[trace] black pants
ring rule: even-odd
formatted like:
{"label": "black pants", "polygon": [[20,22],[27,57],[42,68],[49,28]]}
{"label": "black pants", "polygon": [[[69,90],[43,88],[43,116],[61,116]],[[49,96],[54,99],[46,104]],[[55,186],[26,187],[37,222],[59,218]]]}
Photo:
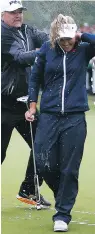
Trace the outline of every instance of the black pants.
{"label": "black pants", "polygon": [[[8,108],[6,108],[5,102],[2,101],[1,118],[1,162],[2,164],[5,158],[7,149],[12,133],[13,129],[16,128],[16,129],[27,143],[31,149],[30,155],[26,172],[25,178],[20,187],[20,191],[26,190],[24,191],[28,194],[34,193],[34,171],[33,158],[31,141],[30,126],[28,121],[26,121],[24,115],[27,109],[26,110],[26,106],[24,103],[20,103],[14,102],[16,103],[10,103],[10,109]],[[34,121],[32,125],[33,129],[33,137],[35,137],[36,129],[37,125],[37,121],[38,120]],[[41,176],[39,174],[39,184],[41,185],[43,180]]]}
{"label": "black pants", "polygon": [[42,113],[40,117],[36,133],[35,142],[35,146],[36,162],[39,169],[40,173],[42,173],[44,179],[53,192],[55,197],[55,206],[57,213],[53,217],[53,221],[60,219],[68,223],[69,223],[71,219],[71,215],[70,213],[75,203],[76,198],[78,191],[78,178],[80,165],[83,153],[84,144],[86,135],[86,126],[85,117],[84,113],[74,113],[56,116],[57,115]]}

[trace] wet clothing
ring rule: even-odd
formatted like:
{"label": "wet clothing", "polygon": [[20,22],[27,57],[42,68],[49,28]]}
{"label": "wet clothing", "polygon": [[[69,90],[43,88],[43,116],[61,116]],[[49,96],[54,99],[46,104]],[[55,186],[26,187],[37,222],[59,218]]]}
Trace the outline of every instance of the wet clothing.
{"label": "wet clothing", "polygon": [[[44,88],[42,95],[41,102],[41,109],[40,107],[41,112],[57,113],[62,112],[71,112],[84,111],[88,110],[87,94],[86,89],[86,78],[85,80],[87,68],[90,59],[95,56],[95,35],[87,34],[86,33],[82,35],[81,39],[86,41],[87,42],[82,42],[76,45],[74,49],[73,50],[69,52],[65,52],[60,48],[58,44],[57,43],[55,49],[51,47],[50,42],[45,42],[40,51],[38,59],[36,59],[36,62],[33,68],[31,79],[29,83],[30,87],[29,93],[30,99],[30,101],[37,101],[37,98],[39,86],[39,82],[40,76],[44,77]],[[31,89],[32,86],[32,91]],[[43,75],[44,72],[44,76]]]}
{"label": "wet clothing", "polygon": [[[26,122],[24,117],[26,110],[26,104],[17,102],[17,98],[28,94],[28,80],[31,73],[31,66],[33,65],[35,58],[37,54],[36,48],[40,48],[43,43],[48,39],[47,33],[42,32],[37,29],[23,24],[21,28],[17,28],[8,26],[2,20],[1,27],[1,57],[2,67],[1,78],[2,80],[1,85],[2,91],[1,89],[2,94],[1,101],[2,107],[1,112],[2,116],[1,137],[2,141],[1,142],[1,151],[2,163],[6,156],[6,152],[10,139],[13,129],[16,128],[17,130],[31,148],[31,139],[29,123]],[[25,189],[27,194],[34,193],[34,172],[33,163],[32,150],[31,152],[28,165],[25,178],[21,186],[21,190]],[[37,121],[33,123],[33,135],[35,136]],[[38,178],[41,182],[42,185],[42,178]]]}
{"label": "wet clothing", "polygon": [[56,203],[55,202],[55,207],[58,213],[53,217],[54,221],[60,218],[67,223],[69,223],[71,219],[70,212],[75,202],[76,197],[78,192],[78,182],[79,168],[83,154],[84,144],[86,136],[86,129],[85,114],[81,112],[77,113],[71,113],[62,115],[62,114],[58,115],[43,113],[40,116],[35,139],[35,148],[37,168],[39,169],[39,173],[43,176],[45,181],[52,190],[53,191]]}
{"label": "wet clothing", "polygon": [[85,111],[89,110],[86,89],[86,71],[89,61],[95,54],[95,35],[87,34],[86,33],[81,36],[81,42],[76,44],[74,48],[69,52],[64,52],[57,43],[55,48],[51,48],[50,42],[44,43],[35,62],[29,82],[29,98],[30,102],[36,102],[38,96],[39,84],[40,76],[44,74],[44,89],[42,93],[41,102],[41,112],[36,132],[35,141],[35,151],[37,167],[42,175],[44,179],[54,193],[55,201],[56,214],[53,216],[53,220],[62,220],[68,224],[71,219],[71,211],[75,202],[78,191],[78,182],[79,170],[84,148],[84,144],[86,136],[86,132]]}
{"label": "wet clothing", "polygon": [[1,54],[2,52],[1,75],[2,82],[1,84],[2,90],[2,94],[5,95],[9,95],[15,98],[22,96],[27,95],[27,88],[28,88],[27,84],[29,77],[31,73],[31,67],[33,64],[35,60],[35,58],[37,54],[36,48],[40,48],[43,43],[47,40],[48,40],[48,35],[47,37],[46,33],[42,32],[37,29],[28,26],[23,24],[21,28],[19,29],[20,28],[11,27],[7,25],[2,21],[1,26]]}

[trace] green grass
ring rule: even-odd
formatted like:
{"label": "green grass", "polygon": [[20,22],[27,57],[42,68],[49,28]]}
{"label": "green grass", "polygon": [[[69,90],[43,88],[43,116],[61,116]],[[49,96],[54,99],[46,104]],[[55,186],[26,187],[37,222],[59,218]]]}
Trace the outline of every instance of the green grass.
{"label": "green grass", "polygon": [[[54,202],[53,195],[49,188],[44,184],[41,189],[41,193],[52,202],[52,208],[49,210],[45,210],[37,211],[30,206],[25,204],[20,203],[15,197],[19,189],[20,184],[24,178],[29,153],[29,149],[27,145],[15,130],[14,130],[8,149],[7,153],[7,157],[2,166],[2,234],[49,234],[53,233],[52,215],[54,214]],[[87,117],[88,131],[88,135],[86,141],[83,160],[81,165],[79,181],[79,193],[77,198],[76,203],[72,211],[72,221],[69,227],[69,232],[72,234],[95,234],[95,107],[92,102],[95,101],[95,96],[93,97],[89,97],[89,101],[91,109],[86,115]]]}

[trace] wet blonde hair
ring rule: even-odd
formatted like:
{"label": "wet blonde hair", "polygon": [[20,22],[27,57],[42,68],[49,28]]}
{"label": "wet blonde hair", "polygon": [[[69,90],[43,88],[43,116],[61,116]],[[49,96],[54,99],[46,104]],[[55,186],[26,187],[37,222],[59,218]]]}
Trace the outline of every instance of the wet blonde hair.
{"label": "wet blonde hair", "polygon": [[50,41],[53,48],[55,47],[56,40],[58,37],[58,33],[62,25],[63,26],[65,24],[75,24],[75,22],[73,18],[69,16],[65,16],[61,14],[59,14],[57,18],[56,17],[52,23],[51,22],[50,33]]}

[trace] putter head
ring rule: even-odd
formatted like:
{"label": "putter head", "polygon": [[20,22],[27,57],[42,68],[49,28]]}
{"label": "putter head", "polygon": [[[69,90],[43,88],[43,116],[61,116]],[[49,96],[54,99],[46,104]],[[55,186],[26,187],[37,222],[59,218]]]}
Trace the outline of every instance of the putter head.
{"label": "putter head", "polygon": [[41,210],[42,209],[41,205],[38,206],[37,204],[36,208],[37,210]]}
{"label": "putter head", "polygon": [[25,103],[27,103],[28,99],[28,95],[26,96],[24,96],[17,98],[17,101]]}
{"label": "putter head", "polygon": [[39,210],[43,209],[42,208],[40,202],[41,201],[37,201],[36,209]]}

